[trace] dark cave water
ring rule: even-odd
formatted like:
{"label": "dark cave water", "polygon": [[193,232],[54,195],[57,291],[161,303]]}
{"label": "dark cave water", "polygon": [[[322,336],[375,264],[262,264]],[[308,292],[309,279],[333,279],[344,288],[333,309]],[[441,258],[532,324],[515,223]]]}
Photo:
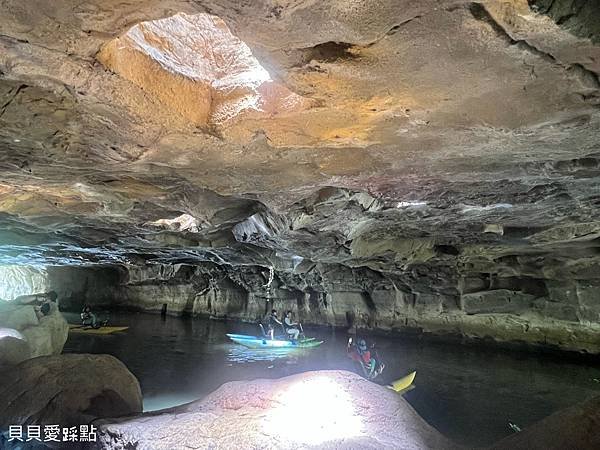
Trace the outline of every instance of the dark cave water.
{"label": "dark cave water", "polygon": [[[544,355],[454,344],[405,336],[388,337],[378,336],[374,339],[387,366],[378,383],[387,383],[413,370],[417,371],[415,388],[405,394],[405,398],[425,420],[451,439],[468,446],[488,445],[512,433],[509,422],[523,428],[558,410],[600,394],[600,364],[569,359],[556,355]],[[347,334],[342,330],[319,328],[307,330],[307,334],[325,340],[321,347],[294,353],[246,349],[227,340],[226,333],[258,334],[256,327],[250,324],[199,319],[167,317],[145,314],[112,314],[111,325],[130,325],[128,332],[108,336],[70,335],[64,351],[80,353],[105,353],[113,355],[125,363],[141,382],[145,410],[161,409],[201,398],[228,381],[261,378],[277,378],[308,370],[335,369],[354,370],[346,355]],[[67,315],[70,321],[76,322],[76,315]]]}

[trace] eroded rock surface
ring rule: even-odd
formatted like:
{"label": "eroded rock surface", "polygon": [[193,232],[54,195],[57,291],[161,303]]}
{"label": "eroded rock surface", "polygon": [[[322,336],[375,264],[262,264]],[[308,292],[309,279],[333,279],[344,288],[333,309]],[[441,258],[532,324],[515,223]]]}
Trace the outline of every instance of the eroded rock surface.
{"label": "eroded rock surface", "polygon": [[169,315],[198,315],[221,319],[239,319],[257,323],[272,307],[281,311],[292,310],[303,323],[391,331],[420,331],[478,338],[490,338],[500,342],[519,342],[591,353],[600,353],[599,329],[597,317],[600,309],[596,299],[597,283],[515,276],[478,275],[458,276],[449,269],[445,272],[432,273],[429,265],[418,265],[405,275],[381,272],[363,267],[350,268],[344,265],[301,262],[295,269],[273,269],[272,282],[269,268],[247,265],[230,267],[212,263],[197,265],[156,265],[143,269],[138,266],[107,270],[55,269],[55,283],[65,308],[78,312],[85,303],[100,309],[124,309],[159,313],[165,304]]}
{"label": "eroded rock surface", "polygon": [[68,355],[47,356],[31,359],[0,372],[0,429],[5,430],[11,425],[36,425],[61,424],[61,426],[77,426],[88,423],[98,418],[111,417],[139,413],[142,409],[142,397],[138,381],[120,361],[109,355],[68,354]]}
{"label": "eroded rock surface", "polygon": [[[595,291],[600,281],[600,147],[600,55],[595,2],[416,0],[388,1],[250,1],[213,0],[190,2],[175,0],[56,2],[8,0],[0,8],[0,263],[18,265],[111,265],[113,283],[67,283],[63,289],[77,306],[83,297],[155,310],[167,302],[173,311],[251,318],[264,308],[269,267],[275,270],[274,302],[318,323],[359,323],[383,329],[409,327],[552,344],[567,348],[597,352],[600,313]],[[198,282],[166,276],[180,266],[197,267]],[[157,284],[130,274],[152,272],[159,265],[166,281]]]}
{"label": "eroded rock surface", "polygon": [[98,55],[98,59],[109,68],[134,83],[188,120],[198,125],[211,126],[217,129],[245,114],[252,113],[257,117],[283,114],[310,108],[311,101],[292,92],[283,85],[275,82],[254,56],[247,45],[231,33],[225,22],[216,16],[207,14],[186,15],[182,13],[165,19],[141,23],[133,27],[122,37],[109,42]]}
{"label": "eroded rock surface", "polygon": [[402,397],[390,390],[369,382],[353,373],[341,371],[320,371],[304,373],[275,380],[258,380],[227,383],[204,399],[183,406],[126,419],[98,421],[100,432],[98,449],[119,449],[125,446],[170,450],[190,447],[224,449],[236,448],[255,449],[273,448],[376,449],[389,448],[402,449],[458,448],[423,420]]}

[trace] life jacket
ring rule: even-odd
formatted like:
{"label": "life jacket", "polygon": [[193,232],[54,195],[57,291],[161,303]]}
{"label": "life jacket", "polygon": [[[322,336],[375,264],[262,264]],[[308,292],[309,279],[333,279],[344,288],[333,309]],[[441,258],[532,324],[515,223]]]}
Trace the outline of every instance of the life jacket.
{"label": "life jacket", "polygon": [[289,318],[285,317],[282,323],[283,323],[284,328],[286,332],[290,329],[295,327],[288,325],[287,321],[288,319]]}
{"label": "life jacket", "polygon": [[371,359],[371,355],[369,350],[363,351],[362,351],[355,345],[352,346],[352,347],[348,349],[348,353],[351,358],[355,361],[360,362],[367,364],[369,363]]}
{"label": "life jacket", "polygon": [[368,350],[362,352],[360,351],[359,350],[359,354],[362,360],[365,364],[369,364],[372,358],[371,357],[371,352]]}
{"label": "life jacket", "polygon": [[273,314],[269,314],[267,321],[269,328],[273,328],[274,329],[279,325],[276,318]]}

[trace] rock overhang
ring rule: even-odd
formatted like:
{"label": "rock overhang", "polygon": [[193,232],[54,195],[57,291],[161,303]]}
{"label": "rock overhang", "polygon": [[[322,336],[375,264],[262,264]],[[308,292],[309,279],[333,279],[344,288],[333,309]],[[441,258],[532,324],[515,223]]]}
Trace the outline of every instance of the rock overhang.
{"label": "rock overhang", "polygon": [[[404,2],[401,8],[385,2],[372,5],[335,2],[327,6],[306,3],[233,7],[225,0],[200,10],[173,2],[159,12],[151,1],[132,11],[129,4],[95,19],[77,9],[72,18],[61,16],[62,6],[25,39],[27,22],[37,20],[38,10],[7,14],[2,61],[3,182],[0,193],[6,239],[3,248],[6,262],[27,261],[13,255],[46,255],[56,263],[125,261],[132,254],[156,255],[160,260],[203,260],[205,254],[261,253],[266,266],[274,253],[403,271],[408,265],[393,256],[402,240],[432,240],[426,262],[442,262],[478,249],[501,247],[505,253],[537,253],[524,238],[538,230],[597,222],[598,125],[596,47],[593,40],[575,36],[521,2]],[[285,95],[297,96],[302,107],[275,114],[253,110],[232,121],[216,119],[222,130],[208,126],[215,103],[259,95],[261,84],[277,85]],[[163,80],[178,71],[175,79],[204,80],[210,102],[199,120],[176,111],[190,99]],[[257,212],[279,224],[274,236],[254,240],[237,239],[233,230]],[[161,72],[158,83],[147,85],[126,71],[159,48],[158,70],[139,65],[138,78]],[[234,75],[220,74],[210,46],[220,46],[235,56]],[[370,236],[389,241],[380,252],[358,245]],[[351,198],[360,194],[387,205],[377,210]],[[198,47],[188,29],[202,25],[205,41]],[[312,198],[332,190],[341,194],[328,202]],[[183,60],[193,50],[211,61]],[[164,226],[185,216],[190,227]],[[98,50],[97,58],[117,73],[107,72],[90,57]],[[167,95],[151,93],[161,82]],[[438,250],[451,247],[459,250],[456,256]],[[169,32],[180,37],[169,42]]]}

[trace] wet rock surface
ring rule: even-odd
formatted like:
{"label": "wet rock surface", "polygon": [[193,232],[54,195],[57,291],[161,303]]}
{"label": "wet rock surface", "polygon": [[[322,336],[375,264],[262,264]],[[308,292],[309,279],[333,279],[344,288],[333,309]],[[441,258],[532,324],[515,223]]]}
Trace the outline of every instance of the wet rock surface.
{"label": "wet rock surface", "polygon": [[443,448],[458,448],[422,420],[403,398],[393,391],[369,382],[353,373],[341,371],[320,371],[304,373],[275,380],[259,380],[227,383],[204,399],[171,409],[120,420],[104,420],[96,422],[99,427],[99,449],[115,449],[131,446],[136,448],[169,449],[192,447],[225,449],[239,447],[251,449],[260,448],[403,448],[410,449]]}
{"label": "wet rock surface", "polygon": [[[539,343],[598,353],[599,304],[594,294],[600,282],[600,149],[597,145],[600,127],[600,54],[593,2],[457,1],[346,2],[286,1],[137,1],[73,3],[67,0],[33,2],[7,1],[0,8],[0,263],[20,265],[99,265],[82,279],[63,273],[62,295],[75,310],[84,301],[156,311],[166,302],[171,312],[255,319],[264,313],[266,300],[311,322],[388,329],[402,327]],[[201,77],[188,73],[193,56],[204,55],[211,62]],[[181,40],[183,28],[193,27],[201,43]],[[266,72],[277,90],[257,85]],[[276,272],[271,292],[264,288],[271,267]],[[226,55],[244,55],[241,71]]]}
{"label": "wet rock surface", "polygon": [[70,354],[68,355],[44,356],[28,360],[0,372],[0,429],[7,430],[9,425],[37,425],[60,424],[64,426],[75,426],[88,423],[97,418],[109,417],[139,413],[142,409],[142,399],[139,383],[124,365],[114,357],[107,355]]}

